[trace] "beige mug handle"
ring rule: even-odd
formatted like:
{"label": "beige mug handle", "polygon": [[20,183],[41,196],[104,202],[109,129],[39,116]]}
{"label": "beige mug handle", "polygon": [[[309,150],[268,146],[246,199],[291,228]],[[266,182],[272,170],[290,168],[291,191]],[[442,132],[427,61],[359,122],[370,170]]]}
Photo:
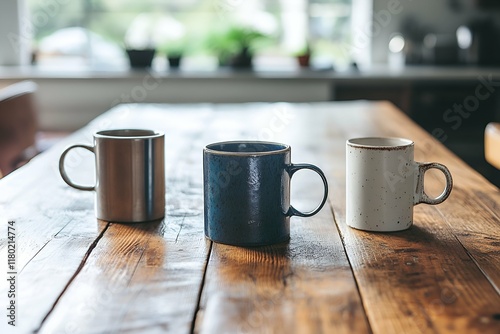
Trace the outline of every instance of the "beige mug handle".
{"label": "beige mug handle", "polygon": [[[442,164],[438,163],[417,163],[418,171],[416,186],[416,191],[414,197],[414,205],[422,203],[434,205],[439,204],[446,200],[450,194],[453,187],[453,180],[450,172],[447,167]],[[424,184],[424,177],[426,171],[433,168],[440,170],[444,175],[446,180],[446,184],[443,191],[440,195],[435,198],[430,197],[425,193]]]}

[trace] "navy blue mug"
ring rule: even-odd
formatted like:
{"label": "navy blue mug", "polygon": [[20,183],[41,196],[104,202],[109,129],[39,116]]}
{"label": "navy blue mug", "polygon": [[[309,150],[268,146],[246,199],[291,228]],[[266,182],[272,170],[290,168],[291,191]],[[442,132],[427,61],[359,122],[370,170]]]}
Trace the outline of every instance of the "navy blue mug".
{"label": "navy blue mug", "polygon": [[[290,237],[290,216],[310,217],[320,211],[326,201],[328,193],[328,184],[325,176],[319,168],[310,164],[291,164],[291,147],[285,144],[254,141],[217,142],[206,146],[203,153],[204,185],[204,225],[206,237],[215,242],[239,246],[261,246],[288,241]],[[290,205],[290,182],[294,173],[301,169],[309,169],[318,173],[324,183],[324,196],[318,207],[311,212],[301,212]]]}

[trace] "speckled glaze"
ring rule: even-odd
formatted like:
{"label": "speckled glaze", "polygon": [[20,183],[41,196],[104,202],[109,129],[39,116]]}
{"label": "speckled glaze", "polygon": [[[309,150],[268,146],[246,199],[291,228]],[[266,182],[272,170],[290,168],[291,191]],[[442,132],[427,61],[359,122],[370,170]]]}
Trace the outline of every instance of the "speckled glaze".
{"label": "speckled glaze", "polygon": [[[326,177],[318,167],[308,164],[291,164],[291,148],[287,145],[276,143],[239,141],[209,144],[203,151],[204,183],[204,220],[206,237],[216,242],[240,246],[259,246],[288,241],[290,237],[290,216],[294,215],[307,217],[316,214],[324,205],[328,192]],[[290,205],[290,179],[295,172],[303,168],[313,170],[319,174],[323,181],[325,188],[323,200],[315,210],[305,213],[298,211]]]}
{"label": "speckled glaze", "polygon": [[[420,203],[433,204],[438,204],[444,201],[449,196],[453,184],[450,172],[444,165],[436,163],[420,163],[414,161],[414,144],[411,140],[399,138],[358,138],[348,140],[346,144],[346,223],[353,228],[370,231],[389,232],[408,229],[413,223],[413,206]],[[431,168],[436,168],[444,173],[446,180],[446,186],[442,194],[435,198],[430,198],[424,191],[423,183],[425,171]]]}

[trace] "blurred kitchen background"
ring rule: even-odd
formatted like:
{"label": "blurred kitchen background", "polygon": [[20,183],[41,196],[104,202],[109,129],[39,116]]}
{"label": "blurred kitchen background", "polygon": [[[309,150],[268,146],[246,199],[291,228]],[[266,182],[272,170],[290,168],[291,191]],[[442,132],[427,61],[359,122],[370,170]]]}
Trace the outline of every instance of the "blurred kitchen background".
{"label": "blurred kitchen background", "polygon": [[42,130],[68,132],[74,131],[118,103],[139,102],[191,103],[196,102],[290,102],[341,101],[362,99],[391,101],[467,162],[491,180],[499,184],[498,170],[486,163],[483,153],[483,136],[486,123],[500,120],[500,1],[489,0],[140,0],[11,0],[0,2],[0,88],[22,80],[33,80],[38,86],[39,123]]}

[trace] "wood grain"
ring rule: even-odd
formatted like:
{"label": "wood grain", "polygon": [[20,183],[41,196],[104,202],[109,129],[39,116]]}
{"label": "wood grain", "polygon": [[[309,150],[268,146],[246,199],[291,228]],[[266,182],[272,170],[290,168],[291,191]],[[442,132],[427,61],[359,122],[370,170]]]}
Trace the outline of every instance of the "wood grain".
{"label": "wood grain", "polygon": [[[459,186],[447,202],[448,208],[420,205],[415,208],[414,226],[408,231],[387,234],[358,231],[350,228],[345,224],[345,151],[337,145],[334,154],[337,159],[331,181],[338,200],[332,202],[336,218],[361,294],[373,333],[458,333],[497,333],[500,325],[497,319],[500,306],[500,295],[482,271],[498,271],[499,265],[490,247],[481,247],[482,238],[470,238],[466,243],[457,240],[468,216],[461,217],[459,222],[449,218],[461,203],[453,202],[462,195],[461,183],[462,173],[453,174]],[[394,136],[411,138],[417,143],[433,140],[400,116],[387,103],[377,106],[377,116],[386,121],[374,121],[366,132],[356,132],[355,136]],[[469,214],[469,229],[485,232],[483,223],[490,224],[493,235],[498,234],[498,220],[490,211],[479,215],[480,207],[470,205],[464,210],[474,208]],[[434,150],[441,152],[435,156],[426,151],[420,151],[416,154],[425,161],[437,161],[445,163],[453,172],[460,167],[465,168],[455,157],[448,158],[449,153],[433,141]],[[493,263],[473,261],[467,247],[471,247]],[[472,178],[478,178],[473,187],[489,190],[495,189],[471,171]],[[342,136],[346,139],[353,136],[352,126],[346,123],[341,126]],[[377,117],[366,114],[369,121]],[[338,119],[334,119],[335,124],[339,125]],[[481,269],[473,264],[479,264]]]}
{"label": "wood grain", "polygon": [[[342,103],[198,105],[123,105],[112,110],[0,181],[0,217],[3,227],[8,220],[15,220],[18,228],[19,322],[21,332],[60,333],[161,333],[165,332],[230,333],[238,332],[263,333],[286,332],[309,333],[498,333],[500,326],[500,247],[499,191],[391,105],[387,103],[348,102]],[[202,148],[211,141],[254,139],[283,142],[292,145],[292,162],[317,164],[325,173],[330,183],[329,205],[313,218],[291,218],[291,242],[262,248],[241,248],[211,243],[204,238],[202,206]],[[153,128],[166,132],[167,217],[162,221],[140,224],[111,224],[94,219],[93,194],[75,190],[62,183],[57,170],[57,160],[64,147],[76,143],[91,143],[93,131],[119,127]],[[348,228],[345,222],[345,139],[360,136],[404,136],[415,141],[416,161],[439,161],[450,167],[456,185],[449,199],[439,206],[418,205],[415,209],[414,225],[410,230],[396,233],[368,233]],[[321,196],[322,187],[318,177],[310,172],[299,172],[292,179],[292,204],[302,209],[313,208]],[[93,173],[88,156],[77,156],[70,175],[86,180]],[[443,182],[430,173],[425,181],[428,192],[439,192]],[[6,232],[0,238],[0,258],[6,258]],[[0,293],[5,295],[7,285],[1,280]]]}
{"label": "wood grain", "polygon": [[[337,333],[366,333],[370,331],[352,273],[330,210],[327,205],[318,216],[306,219],[291,217],[291,242],[274,246],[251,248],[243,248],[213,243],[199,311],[196,320],[195,333],[267,333],[288,332],[311,333],[329,332],[334,328]],[[284,128],[300,124],[295,119],[293,107],[283,104],[245,106],[254,109],[252,113],[236,110],[234,106],[218,106],[215,111],[218,117],[206,125],[211,136],[206,136],[206,143],[235,139],[257,139],[284,142],[292,146],[292,162],[314,162],[314,153],[308,149],[318,146],[313,143],[301,143],[304,137]],[[319,177],[299,171],[292,180],[292,202],[295,207],[307,209],[314,208],[321,199],[323,188]],[[298,177],[302,172],[307,177]]]}
{"label": "wood grain", "polygon": [[[166,143],[176,143],[176,145],[167,145],[166,153],[167,193],[167,215],[164,220],[150,223],[134,224],[111,224],[90,255],[85,265],[69,286],[42,327],[40,333],[50,333],[68,331],[104,333],[113,332],[171,332],[176,333],[189,332],[194,318],[210,245],[203,236],[202,193],[199,179],[201,164],[201,157],[194,140],[179,141],[180,134],[189,137],[201,134],[204,118],[192,119],[193,113],[186,110],[184,115],[177,115],[152,108],[149,112],[141,113],[141,120],[124,115],[119,122],[112,122],[115,127],[126,127],[153,128],[166,132]],[[129,109],[122,109],[119,114],[128,113]]]}
{"label": "wood grain", "polygon": [[[500,292],[500,212],[499,208],[500,202],[500,191],[462,161],[448,151],[435,139],[430,136],[422,129],[418,127],[410,127],[405,130],[405,134],[416,141],[416,161],[436,161],[445,164],[450,170],[454,179],[454,189],[448,200],[434,208],[441,214],[442,220],[446,222],[452,232],[490,280],[496,290]],[[438,193],[444,188],[442,184],[433,173],[432,180],[426,179],[426,185],[429,190]],[[390,115],[389,117],[399,123],[404,122],[406,116],[393,109],[390,105],[386,105],[387,111]],[[382,131],[389,132],[388,128],[394,129],[385,123]]]}
{"label": "wood grain", "polygon": [[[98,224],[93,216],[93,208],[91,193],[82,193],[77,200],[61,180],[53,162],[58,156],[58,152],[53,151],[41,157],[33,159],[29,164],[30,168],[21,168],[0,181],[0,207],[2,231],[0,242],[0,257],[6,260],[6,221],[15,221],[17,245],[18,292],[17,296],[18,314],[17,329],[21,332],[31,332],[38,328],[74,274],[79,268],[87,253],[107,224]],[[6,286],[2,278],[0,289],[1,296],[6,296]],[[3,320],[0,327],[4,333],[10,329]],[[83,139],[76,134],[76,140]]]}
{"label": "wood grain", "polygon": [[325,210],[312,219],[293,218],[291,224],[291,242],[274,246],[254,248],[241,248],[214,243],[206,277],[196,331],[200,333],[277,333],[281,332],[314,333],[329,332],[334,328],[337,333],[368,333],[369,329],[351,271],[341,242],[332,220],[331,212]]}
{"label": "wood grain", "polygon": [[198,300],[198,291],[203,274],[207,251],[204,240],[196,233],[197,219],[178,217],[167,221],[129,225],[112,224],[91,254],[85,266],[69,287],[43,326],[40,333],[48,333],[68,331],[105,333],[110,332],[188,332]]}

